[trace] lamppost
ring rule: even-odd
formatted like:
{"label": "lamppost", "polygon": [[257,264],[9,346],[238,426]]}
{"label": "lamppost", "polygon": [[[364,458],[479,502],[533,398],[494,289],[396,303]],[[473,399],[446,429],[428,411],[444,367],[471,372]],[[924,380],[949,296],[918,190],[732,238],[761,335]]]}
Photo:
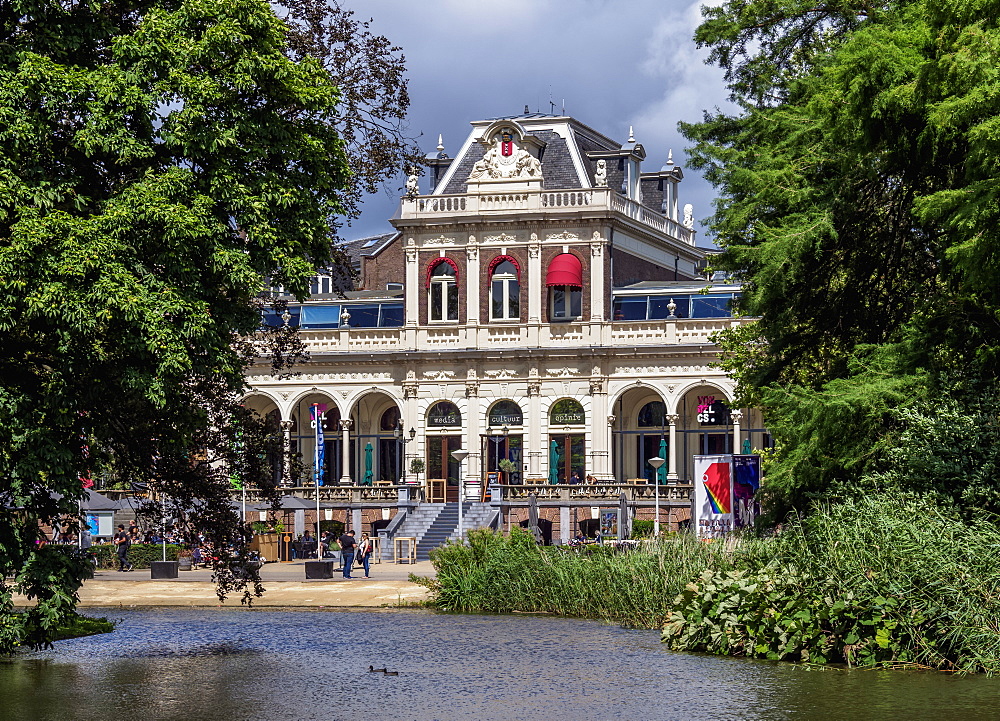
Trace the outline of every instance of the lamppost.
{"label": "lamppost", "polygon": [[416,433],[415,428],[411,427],[408,432],[409,438],[404,437],[403,430],[403,422],[401,418],[397,420],[397,424],[393,431],[394,438],[396,439],[399,448],[400,468],[400,484],[405,483],[406,468],[405,463],[406,457],[405,452],[406,444],[415,439]]}
{"label": "lamppost", "polygon": [[648,459],[648,462],[654,469],[655,506],[654,527],[654,537],[659,537],[660,529],[659,516],[659,483],[658,472],[665,462],[664,458],[658,456]]}
{"label": "lamppost", "polygon": [[451,452],[451,456],[458,462],[458,488],[459,492],[458,513],[458,537],[460,543],[464,536],[463,516],[463,506],[464,496],[463,481],[462,466],[469,454],[468,450],[459,449]]}

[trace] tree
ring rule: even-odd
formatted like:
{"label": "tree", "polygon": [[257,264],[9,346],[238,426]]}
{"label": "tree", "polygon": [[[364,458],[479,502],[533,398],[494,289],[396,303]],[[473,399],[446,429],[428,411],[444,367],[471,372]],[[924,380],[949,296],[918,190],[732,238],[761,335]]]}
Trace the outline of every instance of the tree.
{"label": "tree", "polygon": [[[998,157],[996,70],[998,29],[995,3],[934,0],[874,4],[852,0],[829,4],[733,0],[706,12],[696,39],[726,71],[738,115],[716,113],[682,129],[695,143],[693,161],[721,191],[711,226],[724,250],[718,264],[744,280],[741,311],[760,320],[722,337],[727,367],[738,381],[743,402],[760,402],[780,446],[770,469],[769,487],[776,512],[804,504],[814,495],[849,492],[891,478],[886,473],[915,418],[909,410],[941,397],[965,406],[998,396],[994,369],[1000,348],[996,182]],[[944,496],[969,500],[968,509],[1000,508],[988,495],[941,487]],[[894,483],[906,485],[905,474],[891,474]]]}
{"label": "tree", "polygon": [[[22,643],[43,644],[74,605],[87,565],[69,549],[38,548],[39,526],[76,516],[83,478],[113,468],[122,478],[147,487],[153,500],[142,511],[156,515],[161,502],[193,532],[203,530],[224,554],[216,575],[220,596],[235,590],[259,594],[259,579],[233,576],[228,561],[244,555],[246,536],[228,502],[231,473],[274,495],[268,458],[276,451],[277,433],[240,405],[244,368],[271,339],[260,338],[261,294],[272,283],[304,296],[311,273],[331,260],[331,229],[350,206],[353,190],[346,143],[338,130],[346,121],[335,79],[321,60],[288,43],[293,32],[262,0],[135,0],[131,2],[55,3],[26,0],[0,7],[0,417],[0,652]],[[12,591],[27,592],[36,601],[26,614],[13,614]]]}

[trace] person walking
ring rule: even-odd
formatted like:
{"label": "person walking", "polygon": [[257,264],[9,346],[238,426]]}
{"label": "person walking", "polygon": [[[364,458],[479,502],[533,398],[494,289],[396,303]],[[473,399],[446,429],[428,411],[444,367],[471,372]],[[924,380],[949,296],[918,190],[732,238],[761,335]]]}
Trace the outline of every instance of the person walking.
{"label": "person walking", "polygon": [[357,556],[358,562],[362,564],[365,574],[365,578],[370,578],[370,559],[373,549],[373,543],[368,533],[363,532],[361,538],[357,551]]}
{"label": "person walking", "polygon": [[119,523],[118,530],[114,537],[114,543],[116,546],[120,572],[129,571],[133,570],[133,566],[128,559],[128,553],[131,543],[131,538],[124,525]]}
{"label": "person walking", "polygon": [[355,550],[357,546],[354,536],[355,534],[353,530],[349,530],[339,537],[339,543],[342,551],[343,571],[343,577],[346,579],[351,579],[351,569],[354,562]]}

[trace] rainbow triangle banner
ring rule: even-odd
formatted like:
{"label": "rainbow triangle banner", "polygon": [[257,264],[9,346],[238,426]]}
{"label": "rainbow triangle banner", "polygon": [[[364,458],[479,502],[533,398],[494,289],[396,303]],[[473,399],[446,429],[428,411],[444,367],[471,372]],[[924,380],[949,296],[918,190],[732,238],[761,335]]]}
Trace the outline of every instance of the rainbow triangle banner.
{"label": "rainbow triangle banner", "polygon": [[704,483],[713,512],[717,514],[728,514],[732,512],[731,493],[731,483],[730,464],[726,462],[711,463],[703,474],[702,482]]}

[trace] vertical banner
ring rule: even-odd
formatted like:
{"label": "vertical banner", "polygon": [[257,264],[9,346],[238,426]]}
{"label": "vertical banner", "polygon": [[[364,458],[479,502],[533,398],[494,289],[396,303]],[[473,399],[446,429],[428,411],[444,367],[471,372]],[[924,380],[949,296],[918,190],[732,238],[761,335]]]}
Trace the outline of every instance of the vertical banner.
{"label": "vertical banner", "polygon": [[760,456],[752,454],[733,455],[733,528],[742,528],[752,526],[760,512],[756,494],[759,489],[761,477]]}
{"label": "vertical banner", "polygon": [[720,538],[733,529],[732,455],[694,455],[693,523],[698,538]]}
{"label": "vertical banner", "polygon": [[314,472],[316,485],[320,486],[324,485],[325,452],[325,442],[323,424],[324,415],[327,409],[327,404],[312,404],[310,407],[311,424],[315,431]]}

